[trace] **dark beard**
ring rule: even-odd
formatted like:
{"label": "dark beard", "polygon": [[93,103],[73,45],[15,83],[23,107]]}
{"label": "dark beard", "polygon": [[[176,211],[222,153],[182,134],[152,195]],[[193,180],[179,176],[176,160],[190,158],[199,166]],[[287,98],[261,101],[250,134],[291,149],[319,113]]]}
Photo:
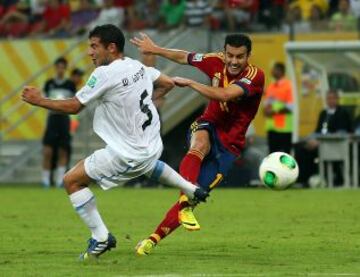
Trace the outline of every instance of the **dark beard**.
{"label": "dark beard", "polygon": [[105,58],[103,62],[102,62],[100,66],[106,66],[110,64],[111,62],[110,58],[106,57],[108,58]]}

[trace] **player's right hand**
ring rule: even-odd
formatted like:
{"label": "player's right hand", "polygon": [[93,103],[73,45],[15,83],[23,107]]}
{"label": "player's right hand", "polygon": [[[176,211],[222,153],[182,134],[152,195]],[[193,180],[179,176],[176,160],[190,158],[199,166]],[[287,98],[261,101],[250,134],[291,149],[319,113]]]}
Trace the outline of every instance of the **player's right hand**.
{"label": "player's right hand", "polygon": [[31,86],[25,86],[22,92],[22,94],[21,96],[23,101],[24,101],[33,105],[38,105],[40,102],[42,98],[41,92],[38,88]]}
{"label": "player's right hand", "polygon": [[173,77],[172,80],[174,81],[175,85],[179,86],[180,87],[185,87],[190,85],[193,81],[193,80],[181,77]]}
{"label": "player's right hand", "polygon": [[158,46],[151,40],[149,36],[144,33],[140,33],[141,38],[135,37],[131,39],[130,38],[130,42],[136,46],[142,53],[147,54],[154,54],[156,49]]}

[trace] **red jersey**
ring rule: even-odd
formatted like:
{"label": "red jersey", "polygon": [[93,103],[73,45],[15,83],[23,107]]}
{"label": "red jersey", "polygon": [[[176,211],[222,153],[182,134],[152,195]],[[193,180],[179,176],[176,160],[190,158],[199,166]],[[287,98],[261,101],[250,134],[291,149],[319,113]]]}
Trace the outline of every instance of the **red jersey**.
{"label": "red jersey", "polygon": [[215,126],[217,134],[221,142],[227,150],[236,155],[239,155],[245,144],[245,135],[250,123],[256,115],[264,89],[264,74],[261,69],[249,64],[245,69],[236,76],[228,75],[226,68],[223,53],[218,53],[202,54],[192,53],[188,55],[188,63],[196,67],[208,75],[214,87],[226,87],[231,84],[235,84],[239,86],[244,90],[244,94],[241,98],[227,102],[222,102],[215,100],[211,100],[203,113],[198,119],[210,122]]}

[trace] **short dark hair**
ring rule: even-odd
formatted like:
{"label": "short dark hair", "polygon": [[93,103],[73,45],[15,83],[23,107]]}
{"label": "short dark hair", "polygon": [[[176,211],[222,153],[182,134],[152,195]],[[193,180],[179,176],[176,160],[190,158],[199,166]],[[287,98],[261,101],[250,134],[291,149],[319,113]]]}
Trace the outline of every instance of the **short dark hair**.
{"label": "short dark hair", "polygon": [[64,64],[65,66],[65,68],[68,64],[67,60],[63,57],[60,57],[56,59],[54,63],[55,67],[56,66],[60,64]]}
{"label": "short dark hair", "polygon": [[84,71],[82,69],[78,68],[74,68],[71,72],[71,75],[77,75],[81,76],[84,75]]}
{"label": "short dark hair", "polygon": [[230,34],[226,36],[225,41],[224,47],[225,49],[226,45],[229,45],[233,47],[238,47],[245,46],[247,49],[248,54],[250,54],[252,49],[252,42],[248,35],[242,34]]}
{"label": "short dark hair", "polygon": [[93,37],[95,37],[99,38],[101,43],[106,47],[111,43],[115,44],[118,50],[118,51],[122,53],[124,51],[125,39],[123,32],[117,27],[114,25],[110,24],[107,24],[103,25],[97,26],[92,30],[90,31],[89,35],[89,39]]}
{"label": "short dark hair", "polygon": [[281,71],[282,74],[285,74],[286,68],[285,64],[281,62],[277,62],[274,64],[274,68],[275,68]]}

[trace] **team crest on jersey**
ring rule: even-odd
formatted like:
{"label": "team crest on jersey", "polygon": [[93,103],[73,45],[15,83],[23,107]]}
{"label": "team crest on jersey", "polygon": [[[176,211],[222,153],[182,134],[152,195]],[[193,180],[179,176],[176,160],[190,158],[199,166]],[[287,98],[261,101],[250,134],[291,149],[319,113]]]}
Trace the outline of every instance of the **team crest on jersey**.
{"label": "team crest on jersey", "polygon": [[90,88],[94,88],[97,81],[96,77],[95,76],[91,76],[87,83],[87,84]]}
{"label": "team crest on jersey", "polygon": [[192,59],[193,62],[198,62],[202,61],[204,55],[199,53],[197,54],[195,54]]}
{"label": "team crest on jersey", "polygon": [[249,85],[251,84],[251,80],[250,80],[246,78],[243,78],[239,80],[239,81]]}

